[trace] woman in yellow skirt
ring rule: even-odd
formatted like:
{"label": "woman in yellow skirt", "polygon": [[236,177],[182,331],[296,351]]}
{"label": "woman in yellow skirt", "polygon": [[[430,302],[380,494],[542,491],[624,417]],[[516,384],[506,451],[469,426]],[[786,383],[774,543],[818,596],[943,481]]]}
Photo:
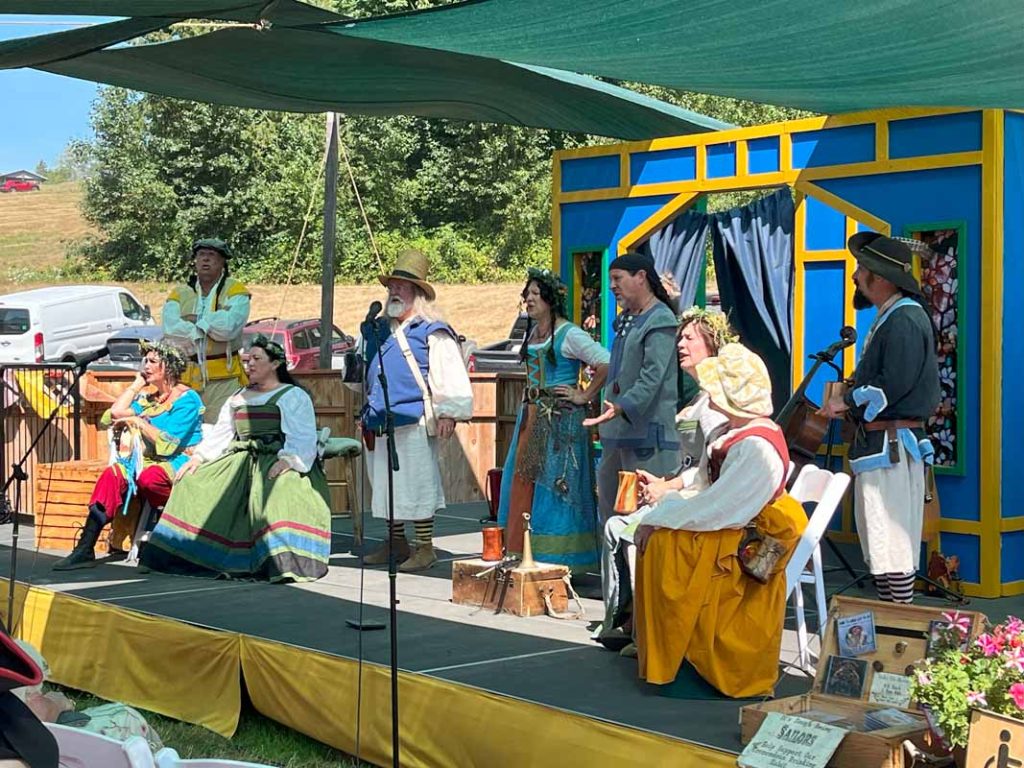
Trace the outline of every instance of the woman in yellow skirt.
{"label": "woman in yellow skirt", "polygon": [[[786,599],[785,566],[808,520],[800,504],[784,492],[790,458],[781,430],[766,418],[772,413],[771,384],[762,359],[739,344],[728,344],[697,367],[700,386],[709,394],[711,407],[728,416],[731,429],[711,445],[710,487],[692,496],[670,491],[645,518],[635,536],[638,553],[635,627],[640,677],[655,685],[673,682],[683,662],[688,661],[704,680],[729,697],[747,697],[769,693],[776,682]],[[756,532],[755,545],[776,539],[782,554],[773,565],[756,578],[741,566],[739,549]]]}

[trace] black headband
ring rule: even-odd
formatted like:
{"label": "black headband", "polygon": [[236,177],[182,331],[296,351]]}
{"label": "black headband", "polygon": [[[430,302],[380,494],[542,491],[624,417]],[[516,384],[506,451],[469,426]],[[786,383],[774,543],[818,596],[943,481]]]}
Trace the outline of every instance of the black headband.
{"label": "black headband", "polygon": [[640,270],[645,270],[648,276],[657,277],[653,258],[647,255],[634,252],[629,252],[614,259],[609,265],[609,269],[620,269],[634,274]]}

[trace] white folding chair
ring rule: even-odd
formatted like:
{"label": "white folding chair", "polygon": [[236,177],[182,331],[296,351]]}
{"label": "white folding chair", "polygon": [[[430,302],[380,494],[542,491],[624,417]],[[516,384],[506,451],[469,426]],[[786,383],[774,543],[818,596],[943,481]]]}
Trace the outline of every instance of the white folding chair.
{"label": "white folding chair", "polygon": [[271,765],[212,758],[208,759],[181,759],[176,750],[169,748],[164,748],[156,753],[156,768],[275,768]]}
{"label": "white folding chair", "polygon": [[803,598],[803,584],[812,585],[814,589],[818,621],[819,642],[823,636],[827,613],[820,543],[850,484],[850,476],[843,472],[832,472],[807,463],[799,473],[789,494],[802,504],[815,503],[815,508],[787,566],[786,573],[788,595],[793,595],[798,640],[799,662],[802,669],[812,673]]}
{"label": "white folding chair", "polygon": [[146,740],[140,736],[134,736],[123,742],[95,733],[78,728],[50,723],[45,723],[46,728],[54,735],[59,747],[59,768],[155,768],[153,755]]}

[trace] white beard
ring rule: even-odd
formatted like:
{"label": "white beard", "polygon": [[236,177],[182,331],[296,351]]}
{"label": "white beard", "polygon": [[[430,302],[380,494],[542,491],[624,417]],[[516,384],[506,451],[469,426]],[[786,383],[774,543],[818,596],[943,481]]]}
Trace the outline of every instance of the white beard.
{"label": "white beard", "polygon": [[385,310],[386,314],[389,318],[395,319],[399,318],[403,314],[404,314],[407,308],[405,303],[398,299],[393,299],[388,302]]}

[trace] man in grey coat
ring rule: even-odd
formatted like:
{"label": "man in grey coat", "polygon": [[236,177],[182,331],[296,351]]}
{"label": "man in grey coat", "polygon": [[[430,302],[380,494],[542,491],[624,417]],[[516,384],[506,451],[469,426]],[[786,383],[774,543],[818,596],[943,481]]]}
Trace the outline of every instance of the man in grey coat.
{"label": "man in grey coat", "polygon": [[609,268],[610,287],[622,310],[615,322],[608,377],[605,387],[605,410],[601,415],[583,423],[588,426],[598,424],[603,454],[598,472],[598,504],[603,521],[612,516],[619,471],[643,469],[657,476],[667,476],[678,464],[680,443],[675,430],[677,387],[675,336],[677,323],[671,302],[659,278],[652,257],[636,253],[628,253],[613,260]]}

